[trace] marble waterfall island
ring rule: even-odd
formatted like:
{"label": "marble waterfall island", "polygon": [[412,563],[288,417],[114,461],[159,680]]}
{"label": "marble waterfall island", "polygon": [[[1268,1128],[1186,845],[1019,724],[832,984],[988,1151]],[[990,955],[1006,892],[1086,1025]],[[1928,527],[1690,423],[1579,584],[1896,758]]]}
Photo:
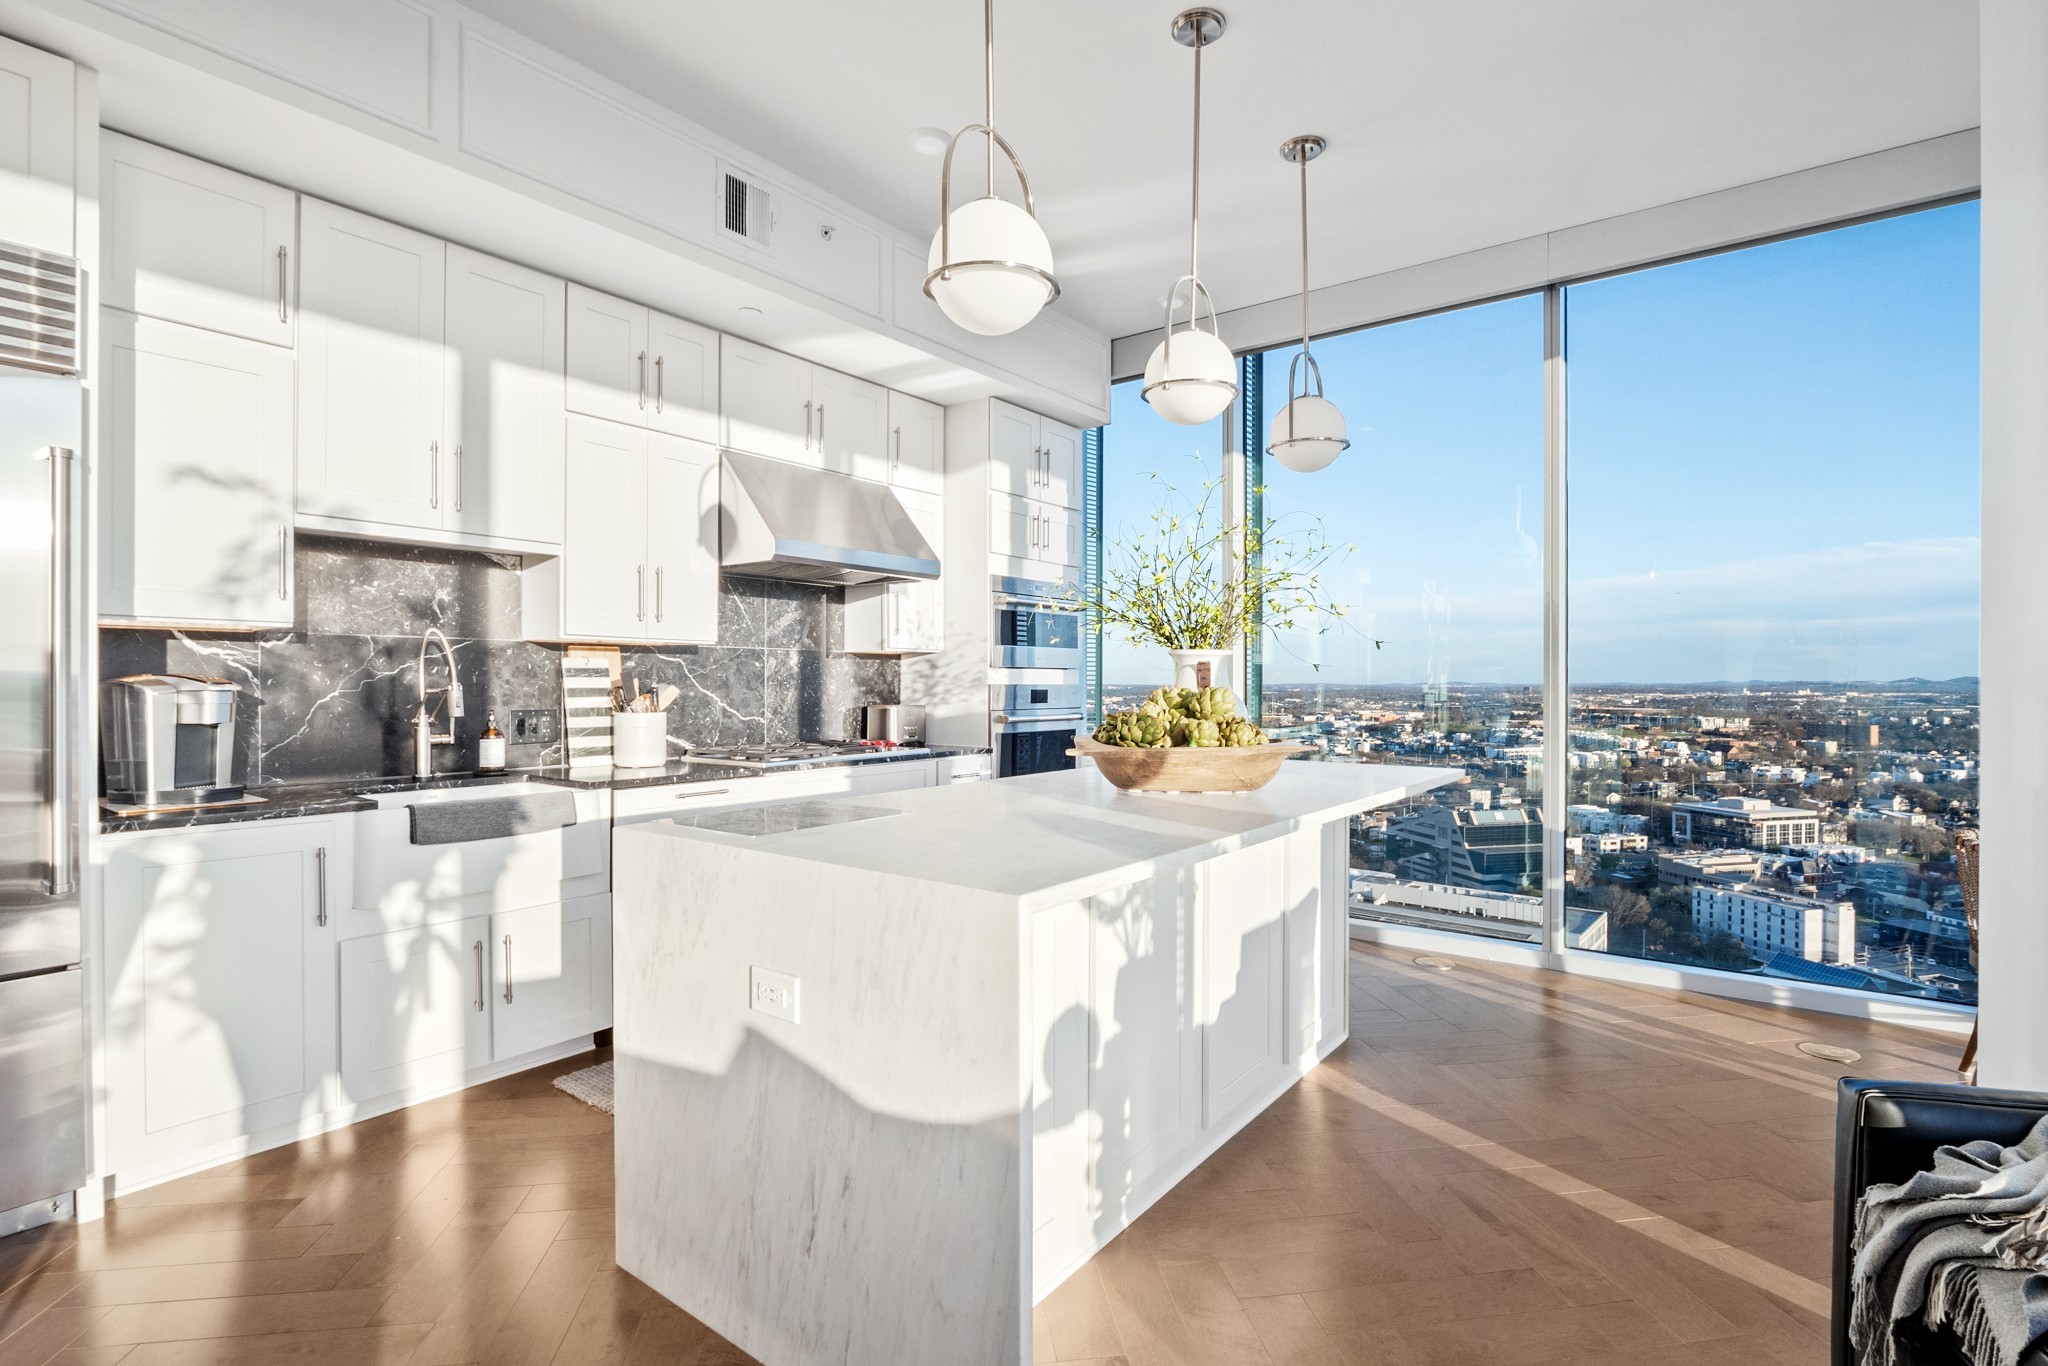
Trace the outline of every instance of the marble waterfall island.
{"label": "marble waterfall island", "polygon": [[1092,770],[727,811],[620,829],[614,851],[617,1253],[619,1264],[769,1366],[1021,1366],[1032,1359],[1030,1307],[1343,1041],[1347,1033],[1348,817],[1459,779],[1455,769],[1293,762],[1256,793],[1122,794]]}

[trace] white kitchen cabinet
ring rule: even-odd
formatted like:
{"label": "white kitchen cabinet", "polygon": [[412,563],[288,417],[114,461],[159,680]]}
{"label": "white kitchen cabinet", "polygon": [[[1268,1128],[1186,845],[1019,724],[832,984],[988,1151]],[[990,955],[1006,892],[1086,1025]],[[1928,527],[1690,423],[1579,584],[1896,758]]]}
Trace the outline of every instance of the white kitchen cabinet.
{"label": "white kitchen cabinet", "polygon": [[491,1061],[489,949],[492,917],[472,916],[348,940],[340,944],[340,1072],[344,1099],[357,1103],[396,1093],[444,1091],[462,1085],[466,1073]]}
{"label": "white kitchen cabinet", "polygon": [[100,616],[111,621],[226,627],[289,627],[293,621],[291,572],[293,357],[287,349],[110,309],[102,311],[102,439],[100,469]]}
{"label": "white kitchen cabinet", "polygon": [[75,67],[68,59],[0,37],[0,241],[68,257],[78,256],[74,233],[74,188],[76,181]]}
{"label": "white kitchen cabinet", "polygon": [[102,134],[101,179],[102,303],[138,314],[286,347],[294,344],[296,316],[292,293],[298,198],[293,191],[108,131]]}
{"label": "white kitchen cabinet", "polygon": [[265,1132],[311,1121],[330,1106],[329,1072],[336,1054],[335,944],[329,917],[328,856],[340,833],[332,822],[293,819],[114,838],[102,851],[107,1169],[125,1176],[147,1169],[167,1170],[230,1154]]}
{"label": "white kitchen cabinet", "polygon": [[998,400],[988,400],[988,438],[990,485],[996,491],[1078,510],[1081,492],[1079,474],[1080,434],[1077,429]]}
{"label": "white kitchen cabinet", "polygon": [[817,443],[826,469],[882,483],[889,479],[888,391],[882,387],[820,366],[812,367],[818,436]]}
{"label": "white kitchen cabinet", "polygon": [[612,985],[609,897],[600,896],[497,913],[490,917],[492,973],[491,1028],[493,1059],[501,1061],[611,1026]]}
{"label": "white kitchen cabinet", "polygon": [[719,336],[711,330],[572,283],[567,292],[566,406],[571,411],[708,442],[719,439]]}
{"label": "white kitchen cabinet", "polygon": [[720,404],[724,447],[824,467],[824,456],[814,447],[815,403],[812,391],[812,365],[807,361],[730,336],[721,337]]}
{"label": "white kitchen cabinet", "polygon": [[[1285,962],[1289,839],[1278,839],[1214,858],[1200,865],[1203,946],[1199,1000],[1202,1022],[1203,1123],[1211,1126],[1285,1082],[1287,1066],[1282,1005]],[[1305,837],[1312,845],[1318,837],[1313,831]]]}
{"label": "white kitchen cabinet", "polygon": [[302,200],[301,228],[297,512],[365,527],[442,528],[443,524],[445,392],[444,355],[445,246],[440,240],[310,198]]}
{"label": "white kitchen cabinet", "polygon": [[933,494],[942,492],[945,471],[944,412],[943,407],[892,390],[888,396],[890,454],[888,481],[898,488]]}
{"label": "white kitchen cabinet", "polygon": [[1081,558],[1081,522],[1078,515],[1065,508],[998,493],[990,495],[990,523],[989,548],[991,553],[1025,561],[1031,566],[1054,570],[1078,569]]}
{"label": "white kitchen cabinet", "polygon": [[[944,648],[944,576],[937,580],[865,585],[846,588],[843,627],[844,651],[854,654],[903,654],[934,653]],[[897,497],[924,538],[937,552],[944,546],[944,504],[942,496],[898,488]]]}
{"label": "white kitchen cabinet", "polygon": [[724,446],[885,483],[890,472],[889,392],[882,387],[729,335],[720,338],[719,394]]}
{"label": "white kitchen cabinet", "polygon": [[451,244],[446,250],[446,370],[451,401],[442,492],[443,527],[471,535],[549,545],[560,544],[563,529],[564,427],[560,381],[564,340],[564,281]]}
{"label": "white kitchen cabinet", "polygon": [[521,577],[525,630],[532,639],[619,642],[714,643],[717,629],[717,524],[718,456],[713,447],[641,429],[579,416],[569,418],[563,554],[528,564]]}
{"label": "white kitchen cabinet", "polygon": [[667,642],[715,642],[717,637],[719,576],[717,512],[720,471],[717,451],[709,445],[655,433],[649,439],[645,504],[647,557],[651,575],[651,616],[647,638]]}

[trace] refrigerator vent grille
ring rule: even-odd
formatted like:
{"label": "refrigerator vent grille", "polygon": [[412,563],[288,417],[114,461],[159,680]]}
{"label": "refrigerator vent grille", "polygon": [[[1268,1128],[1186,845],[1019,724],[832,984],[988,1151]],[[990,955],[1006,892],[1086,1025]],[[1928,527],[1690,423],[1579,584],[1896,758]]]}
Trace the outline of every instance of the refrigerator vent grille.
{"label": "refrigerator vent grille", "polygon": [[16,246],[0,245],[0,364],[64,375],[78,374],[78,276],[73,260]]}

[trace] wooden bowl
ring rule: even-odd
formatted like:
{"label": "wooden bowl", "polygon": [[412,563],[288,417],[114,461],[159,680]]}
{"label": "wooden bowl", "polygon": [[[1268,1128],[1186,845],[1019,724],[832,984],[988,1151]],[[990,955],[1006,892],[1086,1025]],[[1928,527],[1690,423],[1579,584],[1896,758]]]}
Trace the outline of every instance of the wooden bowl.
{"label": "wooden bowl", "polygon": [[1068,755],[1094,760],[1100,772],[1113,785],[1123,790],[1157,792],[1245,792],[1263,787],[1276,777],[1281,763],[1295,755],[1309,752],[1315,747],[1291,742],[1239,747],[1209,747],[1133,748],[1105,745],[1087,736],[1077,736]]}

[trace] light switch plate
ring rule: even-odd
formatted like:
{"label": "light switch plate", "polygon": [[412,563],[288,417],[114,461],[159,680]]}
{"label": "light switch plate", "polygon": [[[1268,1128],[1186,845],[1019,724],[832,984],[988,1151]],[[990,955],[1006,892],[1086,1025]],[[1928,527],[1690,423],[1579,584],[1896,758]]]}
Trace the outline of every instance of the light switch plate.
{"label": "light switch plate", "polygon": [[794,976],[759,967],[750,967],[750,1001],[752,1009],[792,1023],[800,1023],[800,980]]}

